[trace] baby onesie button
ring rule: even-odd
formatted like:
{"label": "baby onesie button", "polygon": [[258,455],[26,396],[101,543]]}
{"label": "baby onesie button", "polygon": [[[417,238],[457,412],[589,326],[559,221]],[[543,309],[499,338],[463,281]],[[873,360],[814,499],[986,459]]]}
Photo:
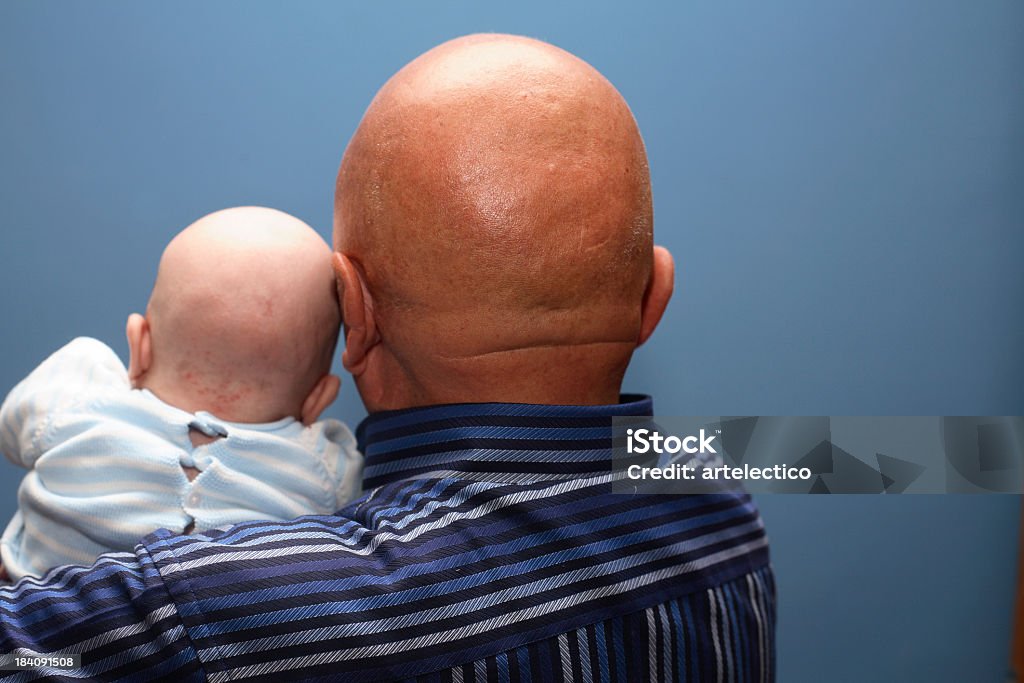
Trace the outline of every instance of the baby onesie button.
{"label": "baby onesie button", "polygon": [[200,412],[195,415],[195,419],[189,423],[189,427],[202,433],[209,437],[216,438],[225,438],[228,434],[226,427],[216,421],[212,416],[207,413]]}

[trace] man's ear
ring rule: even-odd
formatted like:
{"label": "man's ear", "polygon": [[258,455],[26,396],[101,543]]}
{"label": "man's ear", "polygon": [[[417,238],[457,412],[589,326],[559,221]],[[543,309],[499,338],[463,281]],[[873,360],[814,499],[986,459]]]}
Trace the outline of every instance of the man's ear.
{"label": "man's ear", "polygon": [[342,359],[344,368],[354,376],[359,376],[365,369],[367,353],[379,342],[373,304],[362,274],[347,256],[339,252],[334,252],[332,259],[332,264],[336,277],[341,313],[345,335]]}
{"label": "man's ear", "polygon": [[301,422],[307,426],[315,422],[323,411],[335,400],[339,392],[341,381],[339,377],[328,373],[319,379],[310,393],[305,399],[301,408]]}
{"label": "man's ear", "polygon": [[638,340],[638,346],[646,342],[653,333],[661,318],[671,298],[674,288],[674,261],[669,251],[662,246],[654,246],[653,251],[653,265],[650,279],[642,302],[640,334]]}
{"label": "man's ear", "polygon": [[150,368],[152,361],[152,350],[150,326],[146,318],[139,314],[134,313],[129,316],[126,327],[126,333],[129,349],[129,378],[133,388],[137,388],[138,382]]}

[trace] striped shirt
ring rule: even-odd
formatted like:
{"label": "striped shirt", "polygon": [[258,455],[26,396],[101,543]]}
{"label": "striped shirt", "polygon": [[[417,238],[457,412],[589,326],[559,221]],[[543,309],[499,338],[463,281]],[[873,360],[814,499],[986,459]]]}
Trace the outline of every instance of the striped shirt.
{"label": "striped shirt", "polygon": [[[366,456],[366,493],[333,516],[304,517],[285,523],[252,522],[187,538],[160,530],[129,553],[106,555],[90,568],[58,568],[40,581],[28,579],[0,591],[0,652],[81,653],[81,670],[45,673],[72,678],[144,680],[545,681],[773,681],[775,600],[764,527],[748,495],[734,492],[699,496],[612,494],[611,415],[651,415],[650,398],[626,397],[620,405],[579,407],[508,404],[463,404],[374,414],[356,432]],[[30,680],[28,672],[16,672],[13,680]]]}

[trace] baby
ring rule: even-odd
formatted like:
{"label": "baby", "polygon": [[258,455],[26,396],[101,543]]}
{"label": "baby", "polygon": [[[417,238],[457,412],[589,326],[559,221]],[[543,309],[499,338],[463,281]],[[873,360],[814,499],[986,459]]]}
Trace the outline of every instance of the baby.
{"label": "baby", "polygon": [[13,580],[67,564],[89,564],[102,552],[132,549],[142,537],[160,527],[183,533],[257,519],[284,520],[307,514],[330,514],[358,493],[363,463],[350,430],[337,420],[316,420],[336,397],[340,380],[329,372],[340,325],[329,247],[308,225],[282,212],[255,206],[223,210],[204,217],[180,233],[165,249],[145,316],[133,313],[126,322],[130,361],[127,370],[111,349],[95,339],[78,338],[56,352],[11,391],[0,409],[0,452],[29,471],[18,490],[19,509],[0,539],[1,563]]}

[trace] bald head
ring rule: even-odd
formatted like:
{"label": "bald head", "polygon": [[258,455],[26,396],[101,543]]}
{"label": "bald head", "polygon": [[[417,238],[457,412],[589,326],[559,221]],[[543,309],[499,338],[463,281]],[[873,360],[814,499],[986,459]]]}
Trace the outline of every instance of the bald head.
{"label": "bald head", "polygon": [[318,380],[329,372],[340,320],[330,264],[330,248],[307,224],[283,212],[259,207],[239,207],[206,215],[177,235],[164,251],[147,311],[152,360],[143,384],[169,402],[189,410],[207,410],[225,419],[243,422],[263,422],[300,414],[301,405]]}
{"label": "bald head", "polygon": [[652,218],[649,174],[642,140],[630,110],[617,90],[591,66],[561,49],[536,40],[506,35],[477,35],[450,41],[418,57],[389,80],[371,103],[344,156],[336,185],[335,248],[352,260],[372,298],[380,336],[405,365],[421,365],[443,357],[479,373],[483,361],[519,365],[493,356],[531,349],[585,350],[571,355],[594,362],[591,371],[621,376],[641,335],[641,303],[652,272]]}

